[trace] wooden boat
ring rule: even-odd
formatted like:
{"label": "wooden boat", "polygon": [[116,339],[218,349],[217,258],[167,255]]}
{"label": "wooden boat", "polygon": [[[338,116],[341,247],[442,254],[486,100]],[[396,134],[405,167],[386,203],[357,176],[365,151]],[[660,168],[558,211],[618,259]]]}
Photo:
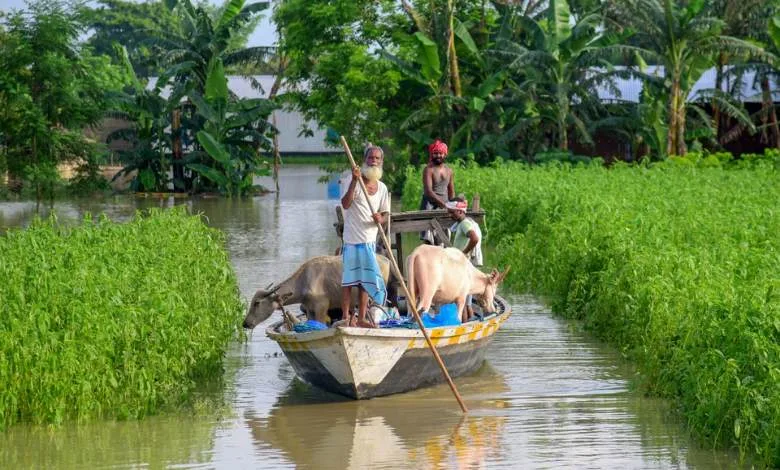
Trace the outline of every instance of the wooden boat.
{"label": "wooden boat", "polygon": [[[326,390],[356,399],[363,399],[404,392],[444,382],[444,377],[429,348],[421,331],[417,328],[373,328],[341,327],[305,332],[289,331],[283,321],[271,325],[266,331],[267,336],[278,343],[299,377],[306,382]],[[431,328],[428,332],[451,376],[456,377],[475,371],[483,363],[487,347],[502,324],[511,314],[511,308],[503,298],[495,296],[496,312],[478,321],[471,321],[460,325]]]}

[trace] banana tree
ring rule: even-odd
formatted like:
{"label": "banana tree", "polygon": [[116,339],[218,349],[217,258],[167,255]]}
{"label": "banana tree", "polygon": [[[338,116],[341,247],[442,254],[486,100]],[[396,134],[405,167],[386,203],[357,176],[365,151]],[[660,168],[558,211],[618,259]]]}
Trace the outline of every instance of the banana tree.
{"label": "banana tree", "polygon": [[[451,18],[452,42],[445,33],[438,42],[426,34],[435,28],[423,22],[416,11],[406,6],[407,13],[413,18],[417,29],[405,44],[407,48],[394,55],[385,50],[381,52],[405,77],[405,89],[412,90],[408,95],[415,96],[412,106],[413,111],[401,122],[400,128],[406,137],[418,145],[429,143],[434,137],[445,138],[454,150],[455,155],[463,156],[474,155],[480,160],[498,155],[509,157],[513,155],[512,146],[523,125],[514,111],[522,110],[523,104],[511,101],[512,95],[507,92],[509,74],[504,66],[505,59],[490,53],[496,37],[487,37],[479,47],[471,34],[472,29],[482,31],[484,25],[477,26],[470,21],[462,22],[456,17]],[[508,7],[498,22],[509,22],[516,11]],[[496,38],[509,34],[509,28],[500,27]],[[438,22],[431,20],[433,26]]]}
{"label": "banana tree", "polygon": [[[730,56],[742,58],[752,57],[768,61],[773,59],[761,47],[744,40],[722,34],[725,22],[707,14],[704,0],[696,0],[682,3],[669,0],[610,0],[609,14],[621,25],[633,31],[639,43],[645,45],[642,52],[664,67],[666,92],[668,97],[668,118],[669,126],[666,149],[667,155],[682,155],[686,153],[686,119],[690,93],[694,85],[706,70],[715,65],[716,54],[725,53]],[[719,105],[726,105],[725,98],[718,89],[708,97],[719,101]]]}
{"label": "banana tree", "polygon": [[[261,62],[272,52],[273,48],[257,46],[236,48],[234,38],[241,32],[243,27],[251,22],[256,14],[268,8],[270,2],[258,2],[246,5],[244,0],[227,0],[218,11],[218,16],[213,18],[207,6],[202,5],[194,6],[191,0],[165,0],[166,5],[176,16],[180,24],[175,28],[155,31],[147,44],[162,52],[160,62],[168,68],[160,75],[158,82],[166,83],[171,79],[173,84],[170,96],[171,102],[175,103],[193,92],[204,94],[210,68],[217,60],[227,67]],[[179,189],[183,189],[181,183],[186,181],[181,159],[183,155],[179,134],[197,133],[199,129],[177,128],[178,118],[184,111],[177,108],[174,119],[173,166],[174,185]]]}
{"label": "banana tree", "polygon": [[246,194],[252,189],[254,175],[269,174],[268,166],[260,157],[259,149],[270,150],[272,143],[269,134],[275,129],[266,121],[270,114],[276,107],[271,101],[263,99],[242,99],[231,97],[229,92],[222,62],[217,58],[211,65],[206,81],[205,96],[193,90],[188,98],[195,104],[197,115],[192,119],[199,122],[192,128],[198,128],[196,139],[202,150],[196,150],[187,155],[185,166],[199,175],[229,197]]}
{"label": "banana tree", "polygon": [[106,138],[107,142],[121,140],[130,143],[130,148],[118,151],[123,167],[114,177],[114,181],[124,175],[136,173],[129,187],[135,191],[149,191],[162,192],[167,191],[170,180],[168,175],[171,165],[171,136],[169,132],[171,109],[170,102],[162,95],[159,85],[148,90],[138,78],[129,59],[128,52],[124,47],[118,46],[115,50],[131,82],[130,91],[113,95],[114,108],[107,113],[107,117],[116,118],[131,124],[113,131]]}
{"label": "banana tree", "polygon": [[593,143],[588,128],[589,122],[597,117],[603,110],[597,94],[597,85],[608,81],[613,72],[603,58],[626,47],[617,44],[618,38],[602,29],[602,16],[595,14],[586,15],[574,23],[566,0],[549,0],[546,12],[538,19],[526,16],[519,17],[518,22],[524,38],[501,41],[497,44],[499,53],[509,60],[508,67],[516,77],[520,88],[533,98],[541,123],[553,137],[554,146],[562,150],[569,150],[569,129],[574,129],[580,139],[587,143]]}

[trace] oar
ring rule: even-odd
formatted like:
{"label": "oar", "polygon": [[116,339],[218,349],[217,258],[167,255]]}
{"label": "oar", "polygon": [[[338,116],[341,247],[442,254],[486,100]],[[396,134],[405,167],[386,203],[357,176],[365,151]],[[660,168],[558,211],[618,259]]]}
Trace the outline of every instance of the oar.
{"label": "oar", "polygon": [[[391,246],[381,225],[375,221],[384,244],[387,249],[391,266],[395,275],[400,282],[403,291],[407,300],[407,304],[410,308],[424,336],[426,341],[451,389],[463,412],[467,414],[468,410],[448,372],[448,371],[430,337],[412,300],[412,296],[399,269],[394,255],[391,249]],[[366,199],[371,214],[375,213],[370,201],[367,189],[361,177],[357,179]],[[346,153],[353,168],[357,167],[347,142],[343,135],[340,139],[345,149]]]}

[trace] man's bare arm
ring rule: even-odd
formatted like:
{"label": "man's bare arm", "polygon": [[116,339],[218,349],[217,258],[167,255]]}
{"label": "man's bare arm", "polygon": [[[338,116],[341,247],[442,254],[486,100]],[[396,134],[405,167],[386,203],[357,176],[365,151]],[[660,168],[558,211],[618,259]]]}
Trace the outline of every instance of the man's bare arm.
{"label": "man's bare arm", "polygon": [[352,178],[349,185],[348,189],[344,195],[341,200],[341,204],[343,209],[349,209],[351,206],[354,199],[354,195],[357,184],[357,179],[361,177],[361,171],[359,167],[355,166],[352,171]]}
{"label": "man's bare arm", "polygon": [[463,250],[463,253],[467,255],[475,248],[479,241],[479,237],[477,234],[476,230],[470,230],[468,233],[469,241],[466,246]]}
{"label": "man's bare arm", "polygon": [[450,201],[454,199],[455,195],[454,186],[454,171],[451,169],[449,169],[449,173],[448,194],[448,198]]}

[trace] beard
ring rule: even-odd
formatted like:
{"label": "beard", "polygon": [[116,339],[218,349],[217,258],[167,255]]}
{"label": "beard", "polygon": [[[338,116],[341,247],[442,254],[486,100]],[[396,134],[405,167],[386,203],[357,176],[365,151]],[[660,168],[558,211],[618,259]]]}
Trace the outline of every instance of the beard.
{"label": "beard", "polygon": [[361,170],[363,176],[370,181],[380,181],[383,175],[383,171],[382,167],[376,166],[368,166],[364,165]]}
{"label": "beard", "polygon": [[443,164],[445,158],[435,157],[431,159],[431,160],[434,165],[439,166]]}

